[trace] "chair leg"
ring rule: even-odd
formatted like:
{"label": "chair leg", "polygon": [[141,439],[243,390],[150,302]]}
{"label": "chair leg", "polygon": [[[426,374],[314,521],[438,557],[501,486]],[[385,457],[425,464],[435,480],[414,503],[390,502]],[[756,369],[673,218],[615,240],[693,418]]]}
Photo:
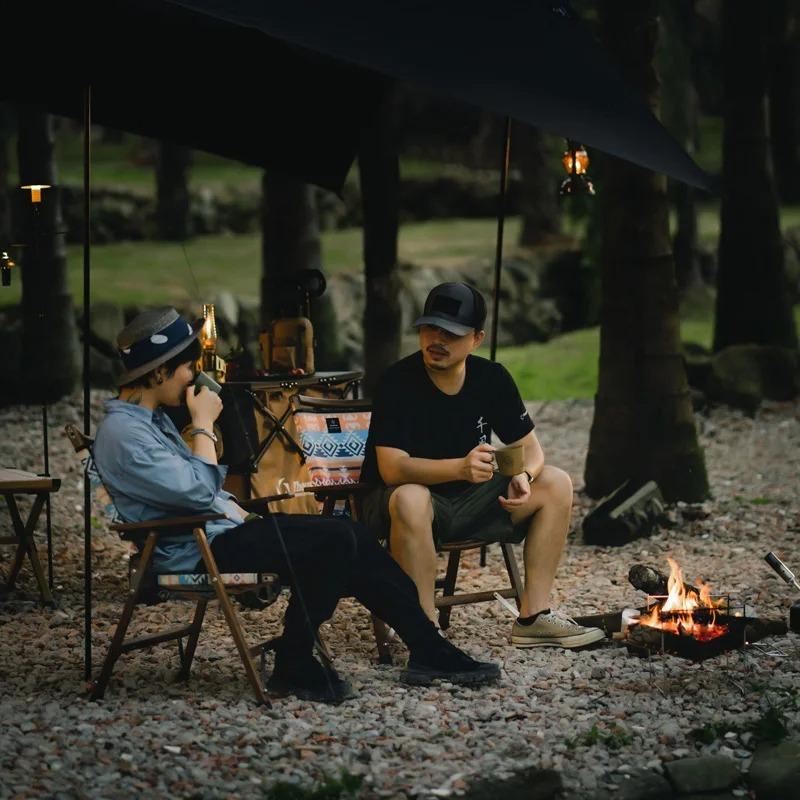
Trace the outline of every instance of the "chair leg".
{"label": "chair leg", "polygon": [[385,665],[391,665],[393,661],[391,652],[389,648],[389,630],[385,623],[372,613],[371,619],[377,647],[379,663]]}
{"label": "chair leg", "polygon": [[99,676],[93,683],[90,694],[90,699],[98,700],[103,698],[115,664],[121,653],[124,640],[129,625],[143,584],[143,580],[150,563],[157,538],[156,534],[151,533],[147,539],[139,561],[138,572],[134,580],[134,584],[130,591]]}
{"label": "chair leg", "polygon": [[518,609],[521,607],[522,595],[524,585],[521,579],[515,554],[512,545],[508,543],[502,543],[501,546],[506,567],[510,581],[511,587],[515,592],[516,598],[516,602]]}
{"label": "chair leg", "polygon": [[[454,595],[461,554],[461,550],[454,550],[449,553],[448,563],[445,576],[443,590],[443,597],[448,597]],[[439,625],[442,630],[446,630],[449,626],[450,622],[451,606],[445,606],[439,609]]]}
{"label": "chair leg", "polygon": [[248,680],[256,698],[257,703],[271,707],[271,703],[266,694],[247,646],[237,614],[226,591],[205,534],[201,528],[195,528],[194,532],[207,572],[211,577],[211,581],[213,585],[241,659]]}
{"label": "chair leg", "polygon": [[197,602],[193,619],[191,625],[191,632],[187,640],[187,644],[184,651],[180,670],[177,677],[178,680],[188,680],[195,652],[202,626],[208,602],[206,598],[201,598]]}

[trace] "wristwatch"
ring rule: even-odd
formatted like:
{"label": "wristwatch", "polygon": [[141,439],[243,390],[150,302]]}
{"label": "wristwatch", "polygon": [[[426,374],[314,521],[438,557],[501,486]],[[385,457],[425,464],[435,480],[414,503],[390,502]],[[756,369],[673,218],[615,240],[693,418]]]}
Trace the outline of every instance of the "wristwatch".
{"label": "wristwatch", "polygon": [[535,479],[533,475],[528,471],[523,469],[523,473],[527,476],[528,480],[528,483],[531,484],[533,483]]}
{"label": "wristwatch", "polygon": [[210,438],[215,444],[218,442],[218,438],[214,432],[207,430],[203,428],[193,428],[189,433],[190,436],[193,437],[197,435],[204,435]]}

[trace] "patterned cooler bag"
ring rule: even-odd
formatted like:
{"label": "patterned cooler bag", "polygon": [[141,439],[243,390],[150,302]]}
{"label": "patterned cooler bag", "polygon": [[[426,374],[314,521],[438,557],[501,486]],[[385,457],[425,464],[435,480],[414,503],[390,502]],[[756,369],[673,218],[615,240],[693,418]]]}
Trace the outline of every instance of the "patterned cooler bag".
{"label": "patterned cooler bag", "polygon": [[294,416],[296,427],[305,457],[310,486],[328,486],[359,482],[371,416],[370,411],[342,411],[322,409],[303,409],[297,411]]}

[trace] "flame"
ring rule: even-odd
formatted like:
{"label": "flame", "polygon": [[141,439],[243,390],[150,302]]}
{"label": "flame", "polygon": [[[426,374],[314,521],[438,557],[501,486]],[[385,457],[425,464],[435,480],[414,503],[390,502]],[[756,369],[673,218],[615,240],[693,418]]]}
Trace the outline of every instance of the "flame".
{"label": "flame", "polygon": [[716,623],[717,610],[724,602],[712,599],[708,584],[698,581],[699,597],[696,591],[686,589],[681,568],[673,558],[667,557],[670,568],[670,574],[668,580],[668,595],[654,604],[648,614],[643,614],[639,620],[639,624],[663,630],[672,634],[691,636],[701,641],[709,641],[727,633],[728,626]]}
{"label": "flame", "polygon": [[204,322],[200,334],[201,345],[204,350],[212,350],[216,348],[217,338],[217,332],[215,318],[214,304],[204,304],[203,309]]}

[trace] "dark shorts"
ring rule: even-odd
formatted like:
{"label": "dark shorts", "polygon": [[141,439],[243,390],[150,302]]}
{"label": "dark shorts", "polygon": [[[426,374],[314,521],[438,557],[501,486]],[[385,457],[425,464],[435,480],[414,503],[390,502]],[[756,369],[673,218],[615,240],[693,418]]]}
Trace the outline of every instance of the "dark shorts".
{"label": "dark shorts", "polygon": [[[500,505],[498,498],[507,494],[509,477],[496,475],[487,482],[472,485],[459,494],[451,495],[441,495],[431,488],[431,496],[433,507],[433,536],[437,545],[467,539],[475,539],[488,542],[502,542],[519,543],[525,538],[529,525],[529,518],[516,525],[512,524],[510,514]],[[397,487],[378,487],[365,497],[362,508],[362,521],[371,531],[382,537],[389,537],[390,528],[389,499]]]}

